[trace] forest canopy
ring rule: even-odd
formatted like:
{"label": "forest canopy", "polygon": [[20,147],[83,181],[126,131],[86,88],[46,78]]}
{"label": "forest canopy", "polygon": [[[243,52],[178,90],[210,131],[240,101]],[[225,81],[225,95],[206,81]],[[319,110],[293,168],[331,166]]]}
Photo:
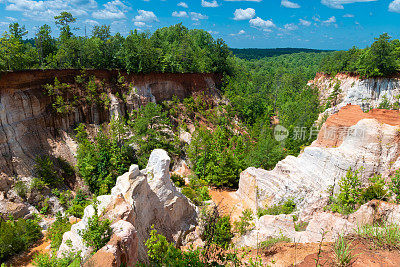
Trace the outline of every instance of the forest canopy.
{"label": "forest canopy", "polygon": [[32,69],[65,69],[69,68],[80,69],[124,69],[132,73],[166,72],[181,73],[192,73],[225,72],[229,71],[228,57],[231,53],[222,38],[216,40],[205,30],[189,29],[180,24],[158,29],[153,34],[146,32],[131,31],[128,36],[124,37],[120,34],[111,35],[110,26],[105,25],[93,27],[90,37],[78,36],[74,33],[76,19],[69,12],[63,12],[59,15],[54,17],[55,23],[61,32],[58,38],[53,38],[51,26],[44,24],[38,29],[33,40],[23,40],[29,32],[17,22],[9,24],[9,30],[3,33],[0,39],[0,71]]}
{"label": "forest canopy", "polygon": [[397,39],[393,39],[386,33],[385,33],[376,38],[371,46],[364,49],[361,49],[354,47],[346,51],[339,51],[329,54],[322,60],[321,64],[320,71],[329,74],[334,75],[340,72],[345,72],[358,74],[365,77],[370,77],[389,76],[398,72],[400,67],[400,41]]}

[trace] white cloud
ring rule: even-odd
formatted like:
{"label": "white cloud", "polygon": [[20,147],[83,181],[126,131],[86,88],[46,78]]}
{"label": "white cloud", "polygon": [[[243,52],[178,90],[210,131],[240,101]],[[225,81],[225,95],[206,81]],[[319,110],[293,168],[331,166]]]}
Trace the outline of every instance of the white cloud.
{"label": "white cloud", "polygon": [[255,14],[256,14],[254,9],[252,8],[248,8],[246,9],[236,9],[234,13],[234,20],[249,20],[253,18],[254,18]]}
{"label": "white cloud", "polygon": [[158,19],[156,15],[152,11],[138,10],[138,16],[137,14],[133,20],[133,21],[138,22],[151,22],[158,21]]}
{"label": "white cloud", "polygon": [[259,17],[257,17],[255,18],[250,20],[249,22],[251,26],[257,28],[261,29],[265,31],[271,31],[271,28],[275,27],[275,24],[271,21],[273,20],[264,20]]}
{"label": "white cloud", "polygon": [[201,5],[204,7],[218,7],[219,5],[216,0],[214,0],[210,2],[203,0],[202,1]]}
{"label": "white cloud", "polygon": [[135,24],[134,25],[137,27],[146,27],[147,26],[145,22],[137,21],[133,23]]}
{"label": "white cloud", "polygon": [[300,8],[300,5],[296,3],[286,0],[282,0],[281,3],[281,5],[287,8]]}
{"label": "white cloud", "polygon": [[27,17],[33,20],[47,21],[55,19],[53,17],[63,11],[71,12],[75,16],[88,15],[88,12],[96,11],[97,7],[97,2],[94,0],[71,0],[67,1],[59,0],[49,0],[45,1],[39,0],[3,0],[2,2],[6,5],[5,10],[21,12],[24,17]]}
{"label": "white cloud", "polygon": [[114,0],[103,5],[104,9],[103,10],[99,10],[92,13],[92,17],[98,19],[122,19],[126,17],[125,14],[127,11],[128,7],[119,0]]}
{"label": "white cloud", "polygon": [[188,8],[188,6],[185,2],[181,2],[176,5],[184,8]]}
{"label": "white cloud", "polygon": [[237,33],[231,33],[230,36],[237,36],[242,35],[246,33],[244,30],[241,30]]}
{"label": "white cloud", "polygon": [[206,32],[208,32],[208,33],[216,35],[220,33],[218,31],[214,31],[210,30]]}
{"label": "white cloud", "polygon": [[296,24],[292,23],[284,25],[284,29],[290,31],[297,30],[298,28],[298,26]]}
{"label": "white cloud", "polygon": [[344,9],[344,4],[358,3],[365,2],[373,2],[378,0],[321,0],[321,2],[322,4],[327,6],[331,8],[340,9]]}
{"label": "white cloud", "polygon": [[190,12],[191,18],[194,21],[198,21],[204,19],[208,19],[208,16],[204,15],[200,13],[192,12]]}
{"label": "white cloud", "polygon": [[348,18],[352,18],[355,16],[352,14],[344,14],[343,17]]}
{"label": "white cloud", "polygon": [[303,19],[299,19],[299,24],[303,26],[306,26],[307,27],[311,25],[311,22]]}
{"label": "white cloud", "polygon": [[223,1],[234,2],[243,2],[241,1],[246,2],[260,2],[263,0],[225,0]]}
{"label": "white cloud", "polygon": [[333,16],[328,19],[322,22],[327,24],[336,23],[336,19],[335,16]]}
{"label": "white cloud", "polygon": [[389,11],[394,12],[400,13],[400,0],[395,0],[389,4]]}
{"label": "white cloud", "polygon": [[96,20],[87,19],[83,22],[86,24],[93,25],[91,26],[99,25],[99,22],[95,21]]}
{"label": "white cloud", "polygon": [[179,11],[174,11],[172,14],[173,17],[180,17],[180,18],[184,17],[188,17],[188,15],[186,11],[181,11],[177,12]]}

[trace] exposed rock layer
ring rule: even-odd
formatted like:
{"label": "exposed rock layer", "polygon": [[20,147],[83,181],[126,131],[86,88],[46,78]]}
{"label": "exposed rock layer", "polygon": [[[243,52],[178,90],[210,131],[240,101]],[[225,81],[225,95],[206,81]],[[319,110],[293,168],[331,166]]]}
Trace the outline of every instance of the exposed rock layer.
{"label": "exposed rock layer", "polygon": [[[60,82],[73,83],[76,76],[81,74],[81,70],[35,70],[4,73],[0,73],[0,172],[10,176],[30,176],[35,157],[43,153],[50,154],[57,156],[61,155],[67,160],[73,162],[73,152],[69,145],[70,141],[63,131],[81,122],[99,124],[109,120],[110,112],[94,105],[89,107],[81,106],[75,109],[72,113],[62,116],[54,112],[50,97],[45,94],[43,85],[54,82],[56,76]],[[125,112],[131,110],[151,101],[161,101],[170,99],[175,95],[179,98],[184,98],[196,92],[204,91],[216,94],[215,88],[221,81],[221,77],[216,74],[169,74],[165,73],[151,74],[128,74],[121,71],[121,75],[125,76],[126,83],[131,85],[128,92],[121,92],[127,94],[126,103],[123,103],[114,97],[119,72],[104,70],[87,70],[86,75],[95,76],[98,81],[102,81],[111,99],[111,112]]]}

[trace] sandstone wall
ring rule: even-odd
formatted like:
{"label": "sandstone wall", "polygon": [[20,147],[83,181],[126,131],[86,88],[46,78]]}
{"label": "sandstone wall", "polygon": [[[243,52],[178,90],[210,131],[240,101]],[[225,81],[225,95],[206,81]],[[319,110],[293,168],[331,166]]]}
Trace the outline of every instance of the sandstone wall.
{"label": "sandstone wall", "polygon": [[[45,153],[61,155],[69,161],[73,161],[73,142],[64,132],[81,122],[87,123],[100,124],[110,119],[110,111],[101,109],[96,106],[80,106],[69,114],[62,116],[54,112],[50,98],[45,93],[43,85],[54,82],[56,76],[60,82],[74,82],[74,78],[81,74],[81,70],[34,70],[26,71],[0,73],[0,172],[9,176],[30,176],[36,156]],[[133,85],[131,92],[126,92],[128,95],[126,103],[116,100],[114,95],[119,72],[115,70],[86,70],[87,75],[94,75],[98,81],[102,81],[107,89],[112,102],[111,112],[130,110],[150,101],[160,101],[171,99],[175,94],[179,98],[183,98],[200,91],[217,94],[216,87],[221,83],[221,76],[217,74],[170,74],[166,73],[144,74],[129,74],[121,72],[125,77],[127,83]]]}

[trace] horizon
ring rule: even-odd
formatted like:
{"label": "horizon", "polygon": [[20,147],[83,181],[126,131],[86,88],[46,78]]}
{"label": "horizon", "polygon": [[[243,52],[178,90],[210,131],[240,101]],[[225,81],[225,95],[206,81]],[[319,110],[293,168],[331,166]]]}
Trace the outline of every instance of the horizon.
{"label": "horizon", "polygon": [[386,32],[394,38],[399,38],[400,0],[381,1],[377,0],[323,0],[319,1],[293,0],[277,0],[270,2],[263,0],[200,0],[196,1],[164,0],[148,0],[130,2],[125,0],[71,0],[67,1],[55,0],[0,0],[0,32],[7,31],[9,23],[18,22],[26,27],[29,32],[27,38],[32,38],[37,28],[45,23],[51,25],[53,32],[53,36],[57,36],[59,32],[54,23],[54,16],[63,11],[70,12],[78,19],[74,26],[81,28],[75,34],[84,35],[85,31],[89,36],[93,25],[110,25],[112,34],[119,32],[125,36],[132,30],[147,31],[153,32],[159,28],[181,23],[187,27],[207,30],[214,38],[223,38],[230,48],[257,48],[261,49],[282,48],[301,48],[325,50],[345,50],[355,46],[362,48],[369,46],[380,34]]}

